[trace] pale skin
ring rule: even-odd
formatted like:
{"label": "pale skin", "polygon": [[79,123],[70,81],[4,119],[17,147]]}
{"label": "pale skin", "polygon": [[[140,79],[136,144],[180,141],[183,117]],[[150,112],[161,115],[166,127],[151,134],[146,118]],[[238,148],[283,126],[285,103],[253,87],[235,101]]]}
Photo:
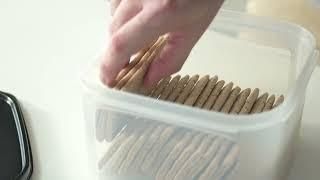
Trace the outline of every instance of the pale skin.
{"label": "pale skin", "polygon": [[100,78],[105,85],[112,87],[116,84],[115,80],[117,75],[123,67],[127,65],[131,56],[135,54],[140,50],[147,47],[155,41],[160,36],[165,34],[168,35],[168,42],[164,49],[158,58],[152,62],[145,77],[144,83],[147,87],[158,81],[164,77],[172,74],[180,70],[192,49],[199,39],[203,34],[210,24],[220,8],[224,0],[111,0],[112,22],[110,26],[110,40],[103,54],[100,69]]}

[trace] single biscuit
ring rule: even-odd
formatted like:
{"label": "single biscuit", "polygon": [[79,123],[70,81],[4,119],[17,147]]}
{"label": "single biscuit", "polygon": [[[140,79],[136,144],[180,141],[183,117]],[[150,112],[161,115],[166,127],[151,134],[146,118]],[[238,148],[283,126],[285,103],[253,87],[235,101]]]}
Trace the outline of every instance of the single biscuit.
{"label": "single biscuit", "polygon": [[178,75],[173,78],[172,79],[169,84],[164,90],[161,94],[159,98],[159,99],[164,100],[168,98],[168,97],[172,92],[177,85],[181,77],[182,76]]}
{"label": "single biscuit", "polygon": [[197,83],[194,87],[192,91],[184,103],[184,104],[189,106],[193,106],[196,101],[201,93],[202,93],[203,90],[207,84],[209,80],[209,75],[205,75],[207,76],[202,77]]}
{"label": "single biscuit", "polygon": [[232,114],[238,114],[240,112],[246,101],[251,92],[251,90],[252,89],[248,88],[244,90],[238,95],[240,96],[238,96],[236,101],[233,105],[230,112]]}
{"label": "single biscuit", "polygon": [[119,169],[119,174],[123,174],[127,172],[131,163],[132,163],[139,151],[142,147],[146,141],[147,139],[151,134],[154,130],[158,124],[154,123],[150,123],[146,128],[145,132],[141,134],[141,135],[136,141],[128,153],[126,158]]}
{"label": "single biscuit", "polygon": [[230,95],[223,106],[221,110],[221,112],[226,113],[228,114],[230,111],[238,96],[241,91],[241,88],[239,87],[235,87],[232,91]]}
{"label": "single biscuit", "polygon": [[231,93],[233,87],[233,83],[231,82],[225,86],[220,93],[212,108],[211,109],[211,110],[219,112],[222,107]]}
{"label": "single biscuit", "polygon": [[198,133],[198,134],[194,136],[194,137],[190,143],[184,150],[176,160],[173,165],[170,169],[166,176],[165,180],[173,180],[175,177],[177,173],[184,164],[197,149],[203,138],[205,136],[204,133]]}
{"label": "single biscuit", "polygon": [[168,156],[174,147],[181,141],[184,136],[186,132],[185,130],[181,129],[179,129],[173,137],[169,139],[169,141],[164,145],[156,158],[151,164],[151,165],[146,168],[148,169],[143,172],[150,172],[151,175],[156,176],[156,174],[161,166]]}
{"label": "single biscuit", "polygon": [[195,84],[199,78],[199,75],[193,75],[195,76],[191,77],[189,81],[181,93],[178,97],[176,101],[176,103],[178,103],[183,104],[188,97],[192,90]]}
{"label": "single biscuit", "polygon": [[221,138],[217,137],[208,137],[203,140],[203,141],[199,148],[190,158],[184,165],[177,174],[175,178],[175,180],[193,179],[196,176],[206,168],[215,156],[218,150],[223,142]]}
{"label": "single biscuit", "polygon": [[162,92],[168,84],[171,79],[171,76],[168,77],[164,78],[159,82],[159,83],[154,91],[152,92],[151,97],[155,98],[159,98],[158,97]]}
{"label": "single biscuit", "polygon": [[268,99],[265,106],[263,110],[263,112],[270,111],[268,110],[272,109],[273,105],[275,101],[275,95],[271,95]]}
{"label": "single biscuit", "polygon": [[135,129],[133,125],[128,124],[126,128],[122,131],[120,135],[116,136],[114,140],[112,142],[108,150],[100,160],[98,163],[99,170],[100,169],[102,169],[105,164],[110,160],[117,151],[118,149],[125,141],[134,131]]}
{"label": "single biscuit", "polygon": [[111,171],[117,173],[122,163],[125,159],[126,158],[129,151],[135,142],[138,137],[144,132],[143,130],[145,126],[145,125],[139,128],[139,129],[134,131],[121,145],[118,149],[116,153],[113,156],[110,163],[110,167]]}
{"label": "single biscuit", "polygon": [[131,166],[130,166],[133,172],[135,172],[139,169],[147,154],[152,148],[159,138],[161,133],[167,126],[163,124],[160,124],[148,138],[141,149],[140,150],[136,156],[135,160],[131,163]]}
{"label": "single biscuit", "polygon": [[207,180],[211,179],[213,175],[215,175],[218,171],[220,167],[221,163],[224,159],[227,154],[228,156],[228,149],[230,149],[230,142],[225,140],[221,140],[224,142],[218,146],[221,146],[217,149],[219,150],[215,149],[214,150],[214,151],[210,152],[215,154],[213,158],[202,173],[200,175],[198,179],[199,180]]}
{"label": "single biscuit", "polygon": [[279,96],[275,103],[273,107],[274,108],[278,106],[283,103],[284,99],[284,96],[282,95],[280,96]]}
{"label": "single biscuit", "polygon": [[242,108],[240,112],[240,114],[248,114],[251,110],[253,105],[257,99],[259,95],[259,89],[255,88],[257,89],[253,89],[255,90],[251,93],[246,102]]}
{"label": "single biscuit", "polygon": [[254,104],[251,111],[251,114],[257,113],[261,113],[263,111],[263,107],[264,108],[269,95],[268,93],[264,93],[264,94],[260,96]]}
{"label": "single biscuit", "polygon": [[209,96],[214,88],[216,83],[217,83],[218,79],[218,76],[213,76],[215,77],[211,78],[210,79],[202,93],[201,93],[194,106],[199,108],[203,108],[202,107],[207,100]]}
{"label": "single biscuit", "polygon": [[229,151],[219,167],[217,172],[214,174],[213,178],[209,178],[212,179],[220,179],[224,178],[232,173],[232,172],[235,168],[235,166],[238,162],[239,154],[239,147],[236,145],[232,145],[231,150]]}
{"label": "single biscuit", "polygon": [[174,135],[177,130],[178,129],[173,126],[167,126],[161,134],[157,142],[152,148],[151,150],[147,155],[145,159],[140,168],[143,173],[147,173],[149,172],[152,165],[162,149],[165,145]]}
{"label": "single biscuit", "polygon": [[190,142],[195,134],[194,132],[187,132],[181,141],[177,143],[173,149],[166,158],[164,162],[163,162],[156,175],[156,180],[161,180],[165,179],[167,173],[170,169],[175,161],[179,155],[185,148]]}
{"label": "single biscuit", "polygon": [[218,81],[216,85],[215,86],[215,87],[208,98],[203,107],[203,109],[210,110],[213,105],[215,102],[223,87],[225,83],[225,81],[221,80],[219,81]]}
{"label": "single biscuit", "polygon": [[183,78],[181,78],[176,87],[173,91],[169,96],[167,99],[167,101],[174,102],[179,95],[183,90],[185,86],[189,80],[190,76],[189,78],[189,75],[184,76]]}

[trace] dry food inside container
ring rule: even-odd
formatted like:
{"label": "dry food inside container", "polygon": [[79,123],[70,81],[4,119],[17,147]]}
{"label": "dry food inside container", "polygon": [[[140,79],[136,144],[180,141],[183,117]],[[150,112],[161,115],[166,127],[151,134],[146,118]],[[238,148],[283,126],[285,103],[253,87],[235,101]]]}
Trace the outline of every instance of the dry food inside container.
{"label": "dry food inside container", "polygon": [[[192,131],[176,126],[158,122],[137,121],[116,118],[107,120],[117,124],[122,121],[123,128],[112,141],[111,146],[100,160],[99,165],[100,169],[106,168],[110,174],[122,176],[134,175],[139,176],[145,175],[158,180],[173,180],[196,179],[202,180],[209,179],[225,179],[235,168],[238,162],[238,157],[239,149],[236,144],[225,138],[196,131]],[[148,69],[149,64],[157,57],[166,43],[166,37],[160,37],[157,42],[146,50],[142,50],[119,74],[117,78],[116,89],[139,94],[157,99],[185,105],[212,111],[235,114],[252,114],[268,111],[282,103],[284,99],[283,95],[278,97],[264,93],[260,93],[258,88],[251,90],[250,88],[242,89],[231,82],[227,83],[223,80],[219,80],[217,76],[211,77],[208,75],[201,77],[198,75],[177,75],[166,77],[161,80],[152,87],[146,89],[143,85],[144,76]]]}
{"label": "dry food inside container", "polygon": [[152,46],[139,52],[119,74],[115,88],[106,88],[98,79],[98,66],[94,65],[84,76],[84,109],[88,135],[88,154],[93,174],[100,180],[107,179],[156,179],[160,180],[173,179],[227,179],[234,180],[245,179],[250,180],[263,179],[284,180],[291,165],[294,149],[297,142],[303,108],[305,91],[309,78],[316,63],[315,41],[311,34],[299,27],[234,13],[223,12],[216,19],[213,27],[208,30],[200,40],[179,72],[163,79],[150,88],[144,88],[143,79],[151,62],[157,57],[166,42],[166,38],[161,38]]}

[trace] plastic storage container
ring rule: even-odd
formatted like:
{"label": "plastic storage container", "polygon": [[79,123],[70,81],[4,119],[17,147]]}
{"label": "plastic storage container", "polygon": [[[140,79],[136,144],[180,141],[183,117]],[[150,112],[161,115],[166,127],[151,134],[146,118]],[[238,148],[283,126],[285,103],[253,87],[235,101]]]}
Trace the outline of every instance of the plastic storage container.
{"label": "plastic storage container", "polygon": [[[92,63],[83,75],[84,93],[84,113],[87,126],[89,165],[94,176],[98,179],[193,179],[272,180],[283,180],[286,176],[290,167],[295,145],[298,138],[306,88],[310,77],[315,66],[318,53],[315,49],[315,39],[309,32],[298,26],[259,18],[228,11],[221,11],[215,20],[194,49],[179,74],[218,75],[220,79],[233,82],[243,88],[259,88],[263,91],[278,95],[285,94],[285,100],[281,105],[271,111],[253,115],[230,115],[198,109],[110,89],[101,84],[99,80],[97,63]],[[209,154],[217,140],[219,144],[219,149],[226,148],[223,154],[217,149]],[[215,169],[208,169],[215,166],[209,158],[218,158]],[[165,132],[174,130],[174,135],[167,138]],[[191,167],[187,162],[196,164]],[[200,137],[201,141],[196,140],[196,136]],[[168,147],[172,147],[170,151],[166,152]]]}

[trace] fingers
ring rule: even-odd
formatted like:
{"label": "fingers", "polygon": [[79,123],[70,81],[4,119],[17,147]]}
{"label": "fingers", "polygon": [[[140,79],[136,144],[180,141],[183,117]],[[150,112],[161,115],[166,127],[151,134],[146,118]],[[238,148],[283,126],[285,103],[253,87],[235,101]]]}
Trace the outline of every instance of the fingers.
{"label": "fingers", "polygon": [[165,25],[160,24],[156,27],[150,26],[151,16],[153,16],[146,11],[142,10],[142,11],[129,21],[120,28],[113,36],[114,43],[118,42],[118,47],[122,47],[123,46],[125,42],[126,48],[122,49],[124,53],[129,54],[127,53],[132,54],[136,52],[142,48],[148,45],[154,40],[166,32],[169,28],[164,26]]}
{"label": "fingers", "polygon": [[[164,31],[164,29],[151,29],[148,23],[149,14],[144,13],[144,11],[142,11],[133,18],[126,23],[116,32],[112,36],[108,48],[105,53],[103,57],[101,66],[100,75],[102,82],[107,85],[113,87],[116,76],[129,60],[130,56],[134,54],[147,46],[161,35]],[[159,27],[165,27],[164,25]]]}
{"label": "fingers", "polygon": [[[169,33],[171,34],[175,34],[169,43],[165,48],[159,59],[153,62],[145,80],[147,86],[167,75],[175,72],[180,69],[194,45],[201,36],[215,15],[216,11],[212,14],[208,12],[204,13],[201,10],[202,5],[197,8],[192,8],[194,4],[187,6],[195,15],[186,15],[188,14],[186,10],[182,11],[183,6],[168,6],[159,7],[155,5],[157,3],[149,3],[145,2],[143,9],[140,3],[143,1],[125,0],[121,0],[120,4],[118,4],[117,9],[114,15],[111,38],[107,49],[103,56],[101,67],[101,79],[103,83],[109,86],[113,86],[115,82],[115,79],[120,70],[127,64],[131,56],[147,46],[161,35],[170,32],[177,32],[177,30],[185,33]],[[194,17],[192,23],[188,18]],[[185,13],[175,13],[179,10]],[[194,20],[197,16],[200,22]],[[118,1],[114,0],[115,5]],[[187,16],[179,16],[180,15],[185,15]]]}
{"label": "fingers", "polygon": [[118,30],[119,30],[122,25],[123,25],[131,19],[136,15],[142,10],[142,6],[140,1],[124,0],[122,0],[118,7],[117,8],[112,19],[112,22],[110,28],[110,34],[112,34]]}
{"label": "fingers", "polygon": [[110,5],[110,9],[112,17],[114,14],[114,13],[119,5],[121,1],[122,0],[111,0]]}

